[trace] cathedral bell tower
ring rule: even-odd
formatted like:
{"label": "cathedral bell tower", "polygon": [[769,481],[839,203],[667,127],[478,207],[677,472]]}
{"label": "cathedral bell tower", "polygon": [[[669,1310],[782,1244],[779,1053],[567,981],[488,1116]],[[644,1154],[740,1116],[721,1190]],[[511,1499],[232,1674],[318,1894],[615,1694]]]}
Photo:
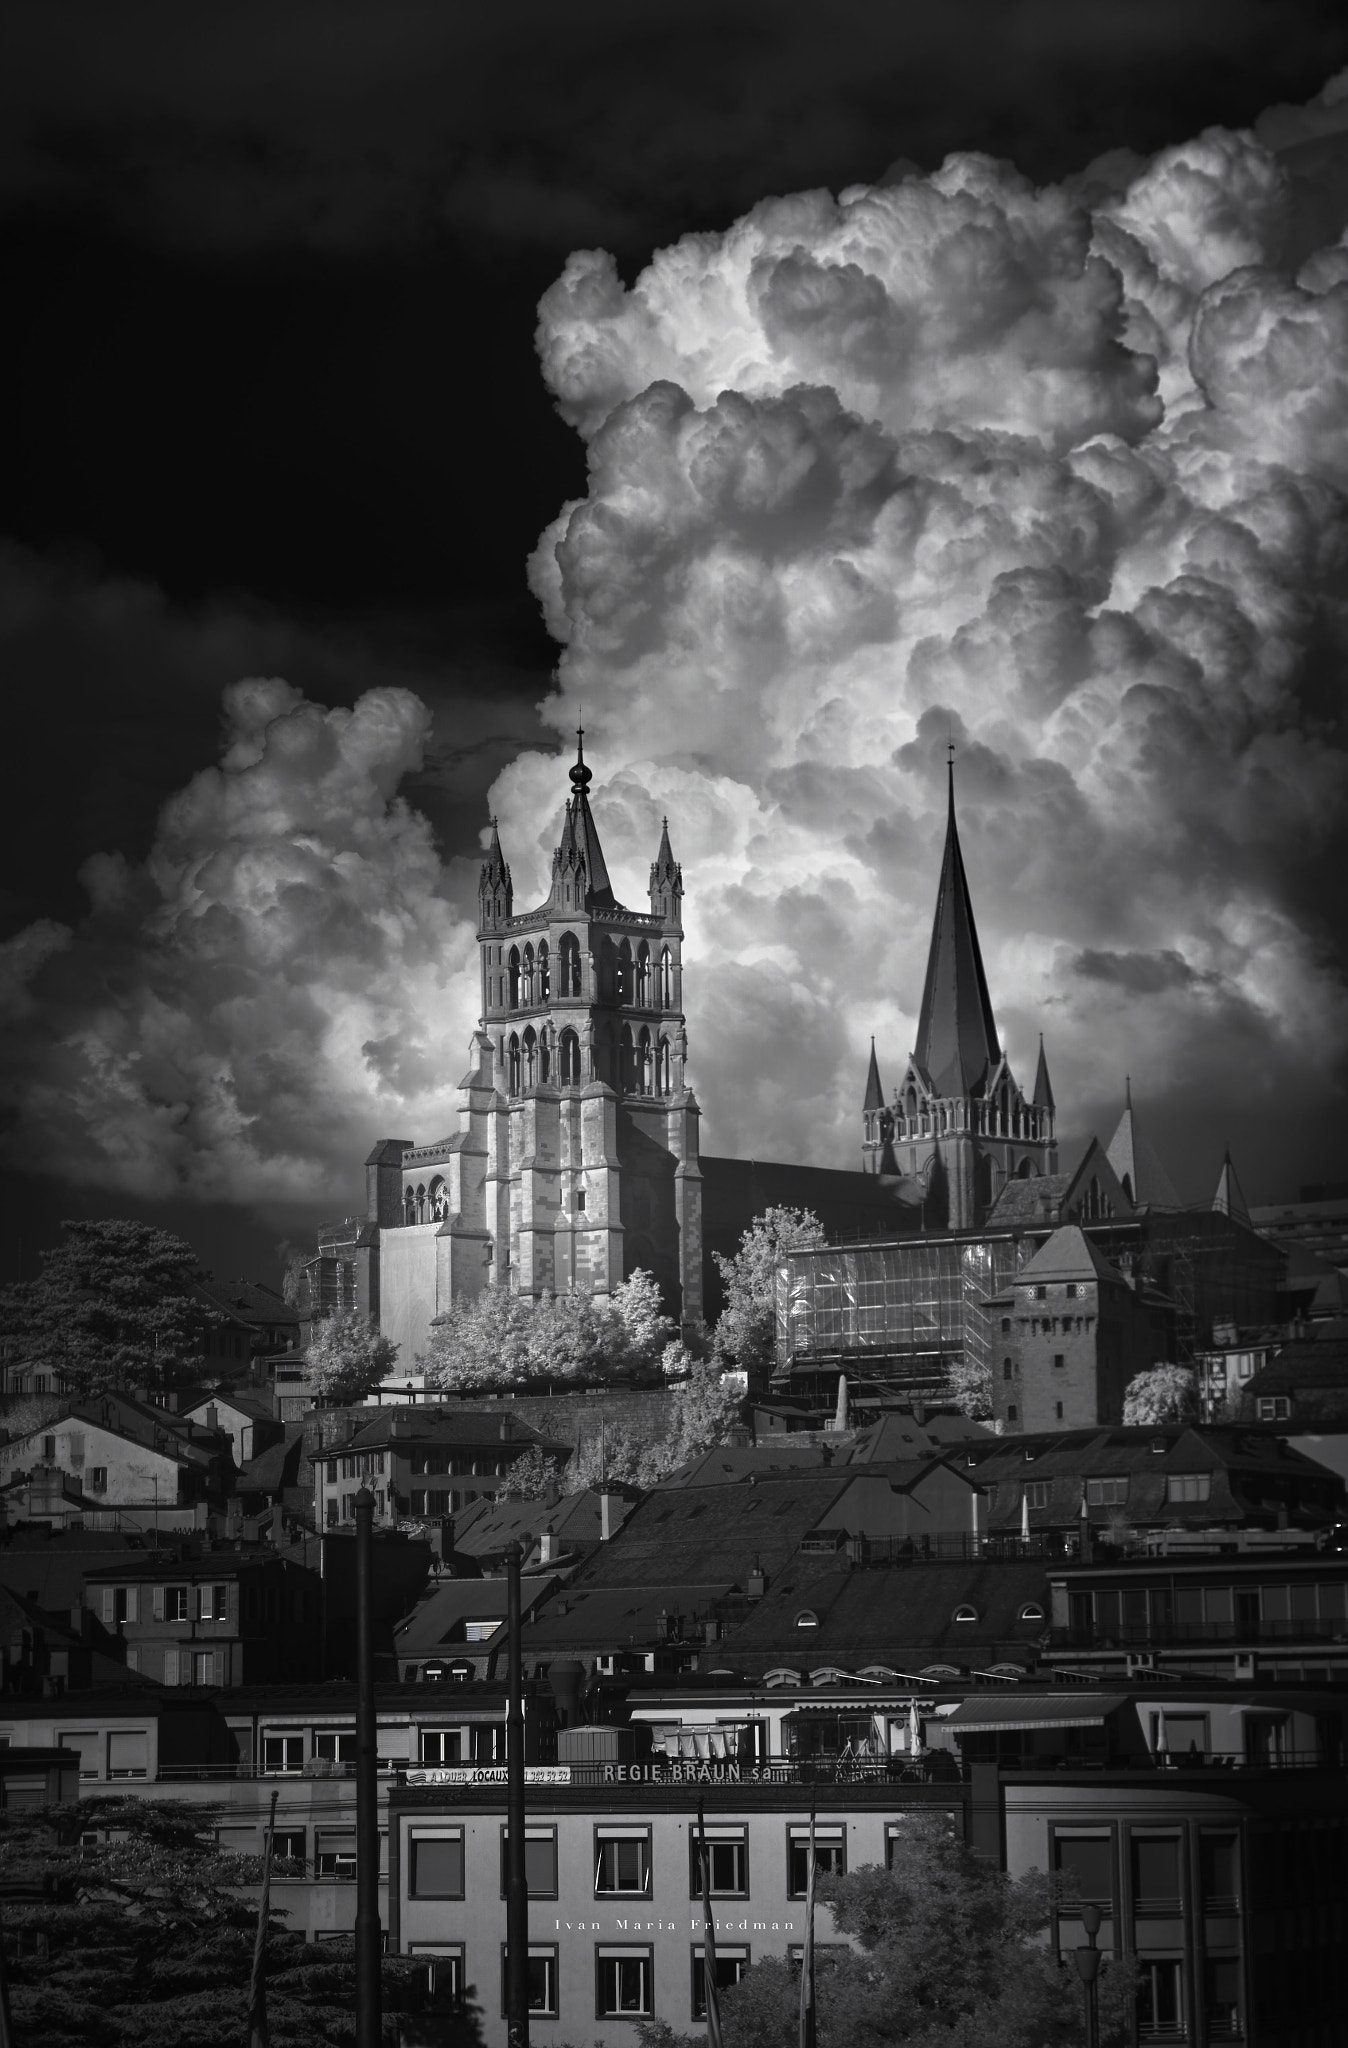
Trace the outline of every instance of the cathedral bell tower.
{"label": "cathedral bell tower", "polygon": [[873,1045],[863,1108],[863,1165],[866,1171],[901,1178],[924,1203],[929,1227],[963,1230],[983,1223],[1007,1180],[1057,1172],[1055,1108],[1042,1041],[1033,1097],[1025,1098],[998,1040],[956,825],[952,754],[948,772],[947,834],[915,1047],[893,1098],[886,1105]]}

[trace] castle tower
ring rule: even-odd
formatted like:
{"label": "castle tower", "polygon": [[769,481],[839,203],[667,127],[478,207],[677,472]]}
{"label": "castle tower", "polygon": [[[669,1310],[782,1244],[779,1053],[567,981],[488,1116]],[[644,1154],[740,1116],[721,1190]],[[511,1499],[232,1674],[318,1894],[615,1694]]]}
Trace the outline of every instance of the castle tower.
{"label": "castle tower", "polygon": [[1055,1108],[1042,1041],[1033,1098],[1026,1099],[998,1041],[956,824],[952,757],[948,772],[947,832],[915,1048],[888,1109],[878,1109],[871,1098],[880,1094],[874,1047],[863,1109],[863,1163],[868,1171],[899,1175],[922,1193],[928,1226],[967,1229],[983,1222],[1008,1179],[1056,1172]]}

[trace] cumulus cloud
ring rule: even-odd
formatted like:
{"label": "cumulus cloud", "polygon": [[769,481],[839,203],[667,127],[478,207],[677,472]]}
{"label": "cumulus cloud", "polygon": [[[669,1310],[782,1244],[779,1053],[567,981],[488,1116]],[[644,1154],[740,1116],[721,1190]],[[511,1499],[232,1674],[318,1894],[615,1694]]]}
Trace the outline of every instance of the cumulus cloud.
{"label": "cumulus cloud", "polygon": [[147,1200],[236,1201],[257,1207],[318,1199],[350,1186],[374,1136],[442,1116],[446,1073],[456,1076],[470,1019],[472,934],[444,895],[442,865],[427,820],[397,794],[399,782],[421,767],[431,725],[428,710],[410,690],[371,689],[350,709],[324,709],[279,679],[247,679],[227,689],[223,755],[167,803],[146,861],[96,854],[82,870],[91,909],[76,930],[47,923],[24,931],[0,954],[0,1008],[21,1025],[9,1079],[10,1157],[78,1182]]}
{"label": "cumulus cloud", "polygon": [[[945,743],[955,740],[964,844],[1002,1027],[1023,1072],[1044,1027],[1063,1104],[1098,1122],[1131,1070],[1164,1113],[1182,1088],[1245,1129],[1263,1167],[1289,1166],[1305,1124],[1342,1099],[1344,929],[1328,880],[1348,838],[1344,709],[1348,288],[1340,209],[1322,248],[1306,249],[1305,221],[1324,221],[1328,171],[1313,194],[1255,134],[1211,131],[1150,161],[1114,159],[1061,186],[1034,189],[1008,164],[967,156],[881,186],[766,200],[726,230],[662,249],[628,288],[604,252],[579,251],[540,305],[539,354],[560,409],[588,442],[589,486],[541,538],[531,575],[562,654],[557,726],[583,708],[601,775],[624,789],[620,853],[635,868],[658,810],[669,809],[687,880],[693,1068],[713,1148],[856,1162],[855,1114],[872,1030],[892,1082],[913,1038],[942,835]],[[504,832],[527,838],[532,771],[518,762],[497,788]],[[1299,127],[1284,109],[1276,133],[1333,141],[1343,97],[1330,91]]]}

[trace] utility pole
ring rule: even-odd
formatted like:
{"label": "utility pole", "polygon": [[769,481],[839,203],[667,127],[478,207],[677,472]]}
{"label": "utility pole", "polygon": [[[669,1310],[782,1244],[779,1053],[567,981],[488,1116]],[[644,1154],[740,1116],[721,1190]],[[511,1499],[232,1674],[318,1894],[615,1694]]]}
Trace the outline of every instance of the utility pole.
{"label": "utility pole", "polygon": [[507,1786],[507,2048],[529,2048],[529,1923],[526,1860],[520,1568],[523,1548],[517,1540],[507,1547],[508,1633],[508,1693],[506,1727]]}
{"label": "utility pole", "polygon": [[356,1798],[357,1906],[355,1928],[356,1991],[356,2048],[379,2048],[381,2033],[381,1970],[382,1932],[379,1914],[379,1843],[377,1801],[377,1728],[373,1674],[373,1495],[366,1485],[356,1494],[356,1654],[357,1698],[356,1721]]}

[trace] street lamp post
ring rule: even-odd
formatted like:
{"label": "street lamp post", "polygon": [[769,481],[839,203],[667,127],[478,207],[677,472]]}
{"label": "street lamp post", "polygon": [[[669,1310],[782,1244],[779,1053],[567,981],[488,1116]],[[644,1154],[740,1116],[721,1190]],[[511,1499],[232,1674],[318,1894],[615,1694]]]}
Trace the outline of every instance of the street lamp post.
{"label": "street lamp post", "polygon": [[525,1782],[520,1570],[523,1554],[521,1545],[514,1541],[506,1549],[507,1575],[508,1677],[506,1732],[507,1789],[507,2048],[530,2048],[528,1954],[529,1923],[525,1835]]}
{"label": "street lamp post", "polygon": [[356,1741],[356,1851],[357,1904],[355,1927],[356,1997],[356,2048],[377,2048],[381,2037],[381,1967],[382,1933],[379,1911],[379,1842],[377,1800],[377,1726],[373,1676],[373,1564],[372,1523],[374,1499],[368,1487],[362,1486],[356,1496],[356,1651],[357,1682]]}
{"label": "street lamp post", "polygon": [[1074,1949],[1074,1962],[1082,1984],[1085,2006],[1085,2048],[1098,2048],[1098,2023],[1097,1982],[1101,1957],[1096,1942],[1102,1915],[1098,1905],[1089,1902],[1081,1907],[1081,1920],[1089,1943]]}

